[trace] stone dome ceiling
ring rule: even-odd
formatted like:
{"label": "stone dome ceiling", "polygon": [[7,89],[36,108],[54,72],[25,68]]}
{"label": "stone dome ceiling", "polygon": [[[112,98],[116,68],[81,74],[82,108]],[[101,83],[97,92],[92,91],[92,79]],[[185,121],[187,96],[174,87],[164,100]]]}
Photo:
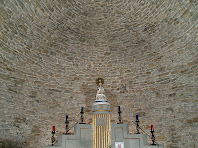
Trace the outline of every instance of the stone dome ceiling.
{"label": "stone dome ceiling", "polygon": [[[65,126],[63,122],[66,113],[73,119],[78,119],[78,109],[82,106],[86,108],[86,121],[91,121],[91,106],[95,98],[95,79],[102,76],[105,80],[105,87],[107,98],[111,106],[112,122],[117,121],[117,105],[121,106],[123,113],[123,121],[132,120],[138,114],[145,131],[149,131],[148,124],[152,123],[157,126],[156,139],[167,147],[197,147],[197,135],[196,130],[198,119],[197,115],[198,63],[198,0],[193,0],[0,0],[0,93],[2,100],[0,107],[0,114],[4,117],[0,119],[0,128],[3,132],[2,138],[9,139],[13,142],[18,137],[17,141],[25,147],[36,148],[49,142],[51,126],[56,125],[59,130],[59,134],[64,132]],[[129,123],[130,130],[134,131],[135,127]]]}
{"label": "stone dome ceiling", "polygon": [[[29,31],[30,36],[35,27],[37,31],[37,36],[44,40],[49,39],[52,44],[68,44],[72,43],[103,47],[104,48],[108,48],[113,50],[120,49],[127,49],[131,51],[135,54],[141,50],[153,51],[164,46],[168,43],[175,43],[182,39],[185,40],[188,34],[192,34],[196,29],[195,24],[196,26],[197,15],[196,10],[197,6],[197,2],[192,0],[187,1],[183,0],[177,1],[152,0],[148,1],[138,0],[119,0],[113,1],[109,0],[105,1],[87,1],[69,0],[41,2],[37,1],[31,1],[27,0],[25,1],[9,2],[9,0],[1,3],[5,5],[8,4],[8,9],[14,9],[8,12],[7,16],[5,13],[4,17],[8,17],[13,14],[14,15],[19,14],[20,18],[16,18],[20,24],[20,20],[26,21],[24,26],[17,26],[23,31]],[[145,49],[138,47],[146,45]],[[195,40],[192,44],[198,44]],[[29,9],[25,7],[29,5]],[[19,9],[15,7],[19,5]],[[21,8],[24,11],[20,11]],[[192,36],[190,37],[195,39],[196,39]]]}

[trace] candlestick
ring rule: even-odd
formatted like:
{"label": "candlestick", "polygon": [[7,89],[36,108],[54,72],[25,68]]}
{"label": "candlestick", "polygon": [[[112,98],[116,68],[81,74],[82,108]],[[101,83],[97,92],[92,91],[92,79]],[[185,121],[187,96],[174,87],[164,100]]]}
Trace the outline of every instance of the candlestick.
{"label": "candlestick", "polygon": [[153,143],[150,145],[156,145],[155,140],[154,132],[155,132],[152,124],[151,126],[151,131],[152,137],[151,138]]}
{"label": "candlestick", "polygon": [[51,143],[52,141],[52,146],[54,146],[55,140],[55,136],[54,138],[55,132],[55,126],[53,126],[52,130],[51,134],[52,132]]}
{"label": "candlestick", "polygon": [[116,124],[122,124],[122,120],[121,113],[122,113],[119,105],[118,107],[118,116],[119,114],[118,119],[120,121]]}
{"label": "candlestick", "polygon": [[84,119],[83,114],[84,114],[83,107],[81,107],[81,113],[80,111],[81,116],[80,120],[81,118],[81,122],[78,124],[84,124],[86,123],[83,123]]}
{"label": "candlestick", "polygon": [[137,133],[135,134],[140,134],[139,129],[140,129],[139,124],[140,120],[139,122],[138,115],[136,115],[136,127]]}
{"label": "candlestick", "polygon": [[68,115],[66,115],[66,119],[65,124],[66,124],[65,128],[66,132],[65,134],[68,134],[69,129],[68,131],[69,127]]}

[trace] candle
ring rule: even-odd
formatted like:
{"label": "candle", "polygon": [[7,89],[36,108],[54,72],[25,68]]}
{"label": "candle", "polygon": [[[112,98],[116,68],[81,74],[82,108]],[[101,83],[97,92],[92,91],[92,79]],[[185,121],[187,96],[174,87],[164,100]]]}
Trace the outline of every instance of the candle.
{"label": "candle", "polygon": [[138,115],[136,115],[136,119],[138,122]]}
{"label": "candle", "polygon": [[120,106],[118,106],[118,111],[120,111]]}
{"label": "candle", "polygon": [[68,121],[68,115],[66,115],[66,121]]}
{"label": "candle", "polygon": [[151,125],[151,131],[155,130],[153,129],[153,125]]}
{"label": "candle", "polygon": [[83,112],[83,107],[81,107],[81,112]]}
{"label": "candle", "polygon": [[53,131],[55,131],[55,126],[53,126]]}

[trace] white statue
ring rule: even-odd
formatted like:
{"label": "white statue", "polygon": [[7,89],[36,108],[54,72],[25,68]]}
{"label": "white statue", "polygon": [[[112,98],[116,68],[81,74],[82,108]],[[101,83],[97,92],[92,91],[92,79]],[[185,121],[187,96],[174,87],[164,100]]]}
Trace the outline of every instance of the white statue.
{"label": "white statue", "polygon": [[96,81],[97,85],[98,83],[98,88],[96,96],[96,100],[106,101],[105,91],[103,87],[102,86],[103,82],[104,84],[104,79],[102,78],[98,78]]}

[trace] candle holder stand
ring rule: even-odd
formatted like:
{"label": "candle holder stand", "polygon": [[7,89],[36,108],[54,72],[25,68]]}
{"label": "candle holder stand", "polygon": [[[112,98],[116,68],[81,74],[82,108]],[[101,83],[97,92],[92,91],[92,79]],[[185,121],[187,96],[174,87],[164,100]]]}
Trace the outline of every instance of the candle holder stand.
{"label": "candle holder stand", "polygon": [[151,131],[151,135],[152,133],[151,138],[151,139],[153,143],[150,145],[156,145],[155,140],[154,132],[156,131],[152,130]]}
{"label": "candle holder stand", "polygon": [[54,134],[55,136],[55,131],[52,131],[52,136],[51,138],[52,146],[56,145],[55,144],[55,139]]}
{"label": "candle holder stand", "polygon": [[139,129],[140,131],[139,122],[141,121],[137,120],[136,121],[136,127],[137,133],[135,134],[140,134]]}
{"label": "candle holder stand", "polygon": [[82,109],[80,113],[81,115],[81,119],[80,117],[81,122],[78,124],[87,124],[83,122],[84,120],[83,114],[84,114],[83,110]]}
{"label": "candle holder stand", "polygon": [[66,127],[65,126],[66,133],[64,134],[68,134],[69,130],[69,121],[67,120],[65,121]]}
{"label": "candle holder stand", "polygon": [[122,120],[121,113],[122,113],[119,109],[118,114],[119,115],[118,118],[119,122],[116,124],[122,124],[123,123]]}

